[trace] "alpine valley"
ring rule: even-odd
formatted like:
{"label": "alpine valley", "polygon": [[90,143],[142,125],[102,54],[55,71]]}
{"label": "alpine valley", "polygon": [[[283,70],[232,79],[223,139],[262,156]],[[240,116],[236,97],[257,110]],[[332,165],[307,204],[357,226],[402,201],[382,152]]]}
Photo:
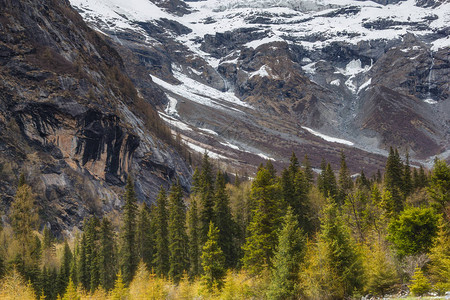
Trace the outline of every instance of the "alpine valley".
{"label": "alpine valley", "polygon": [[185,191],[189,191],[192,171],[187,156],[201,156],[205,151],[228,172],[253,174],[260,163],[270,158],[277,169],[286,166],[293,151],[302,157],[307,152],[313,168],[318,168],[323,157],[337,168],[341,151],[352,159],[347,162],[353,175],[363,170],[370,176],[384,167],[389,146],[394,145],[403,153],[409,151],[412,165],[431,166],[436,155],[448,160],[450,152],[450,2],[445,0],[365,1],[339,0],[234,0],[230,1],[134,0],[73,0],[69,1],[20,0],[0,0],[0,180],[1,208],[7,210],[14,196],[19,172],[24,172],[27,180],[37,194],[43,219],[51,222],[55,232],[71,228],[89,214],[115,212],[122,204],[121,196],[127,174],[132,173],[136,180],[137,197],[142,200],[154,199],[160,185],[167,187],[178,176]]}

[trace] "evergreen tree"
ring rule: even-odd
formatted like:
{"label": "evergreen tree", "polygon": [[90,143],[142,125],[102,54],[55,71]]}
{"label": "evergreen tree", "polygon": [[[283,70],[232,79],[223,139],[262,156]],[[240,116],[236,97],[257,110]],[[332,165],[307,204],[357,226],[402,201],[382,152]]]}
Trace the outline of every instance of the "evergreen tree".
{"label": "evergreen tree", "polygon": [[403,175],[404,168],[399,155],[398,150],[391,147],[386,164],[385,171],[385,175],[384,180],[386,188],[391,194],[393,202],[393,213],[399,213],[403,208],[403,198],[401,191],[403,187]]}
{"label": "evergreen tree", "polygon": [[310,189],[314,182],[314,174],[310,163],[308,158],[307,154],[305,154],[303,162],[304,173],[306,182],[308,187],[308,191]]}
{"label": "evergreen tree", "polygon": [[225,189],[225,182],[223,174],[219,171],[216,178],[215,199],[214,213],[215,217],[215,225],[219,231],[219,237],[218,242],[219,246],[222,250],[225,257],[225,266],[228,268],[234,267],[237,262],[236,259],[236,255],[234,247],[235,229],[235,225],[232,216],[229,204],[229,200],[228,195]]}
{"label": "evergreen tree", "polygon": [[322,158],[320,167],[321,171],[318,176],[317,179],[317,187],[322,194],[324,194],[325,190],[324,179],[325,181],[325,172],[327,165],[326,161]]}
{"label": "evergreen tree", "polygon": [[432,280],[437,290],[439,290],[440,294],[443,294],[450,289],[450,230],[447,223],[441,218],[439,225],[439,229],[433,246],[430,250],[430,254],[429,256],[430,260],[429,271]]}
{"label": "evergreen tree", "polygon": [[152,228],[151,220],[151,216],[150,209],[144,201],[139,209],[139,213],[137,227],[138,254],[140,259],[145,263],[149,270],[152,266],[154,250]]}
{"label": "evergreen tree", "polygon": [[111,300],[124,300],[128,299],[128,289],[126,288],[123,280],[121,271],[120,270],[116,277],[116,282],[115,280],[114,288],[111,292]]}
{"label": "evergreen tree", "polygon": [[299,170],[299,163],[297,158],[294,152],[293,152],[290,159],[290,164],[288,169],[290,174],[296,174]]}
{"label": "evergreen tree", "polygon": [[187,254],[187,238],[185,225],[186,221],[185,208],[181,186],[178,179],[176,183],[172,186],[169,197],[169,222],[168,226],[169,232],[169,251],[170,255],[169,260],[170,264],[169,275],[177,284],[179,282],[184,272],[187,268],[188,257]]}
{"label": "evergreen tree", "polygon": [[443,213],[447,212],[447,221],[450,221],[450,166],[447,165],[445,161],[437,159],[436,158],[433,170],[431,174],[430,181],[430,185],[428,191],[433,201],[433,205],[438,211]]}
{"label": "evergreen tree", "polygon": [[342,298],[350,296],[354,291],[362,288],[363,271],[361,259],[344,222],[339,214],[336,204],[332,200],[329,205],[324,209],[324,215],[322,222],[321,230],[318,241],[324,243],[326,251],[326,263],[329,269],[334,275],[335,280],[332,292],[337,298]]}
{"label": "evergreen tree", "polygon": [[412,279],[412,283],[410,287],[411,293],[415,296],[422,296],[426,293],[428,293],[431,289],[431,285],[427,278],[424,275],[422,271],[419,267],[417,267],[414,274]]}
{"label": "evergreen tree", "polygon": [[100,236],[99,261],[99,283],[107,292],[113,288],[117,271],[116,245],[113,227],[111,223],[108,218],[104,217],[102,220],[100,228]]}
{"label": "evergreen tree", "polygon": [[61,299],[64,300],[79,300],[80,298],[77,293],[76,288],[72,280],[69,280],[68,286],[63,298]]}
{"label": "evergreen tree", "polygon": [[78,272],[79,268],[77,263],[80,251],[79,250],[79,244],[77,240],[75,242],[73,255],[72,262],[70,268],[70,275],[69,277],[75,285],[76,286],[78,286],[78,277],[79,279]]}
{"label": "evergreen tree", "polygon": [[154,229],[156,245],[155,250],[155,255],[153,264],[155,268],[155,273],[160,276],[167,276],[169,271],[169,254],[168,250],[169,246],[168,235],[168,223],[167,200],[165,188],[161,187],[159,194],[156,201],[156,206],[153,210],[155,217],[153,218],[154,222]]}
{"label": "evergreen tree", "polygon": [[87,259],[86,254],[87,245],[86,247],[86,236],[83,232],[80,243],[79,259],[77,275],[78,275],[77,281],[86,291],[89,287],[90,281],[90,263]]}
{"label": "evergreen tree", "polygon": [[269,288],[268,299],[298,299],[296,288],[299,267],[303,260],[306,246],[306,241],[291,208],[289,207],[284,218],[283,227],[278,238],[278,244],[274,259],[271,284]]}
{"label": "evergreen tree", "polygon": [[302,170],[298,170],[297,174],[295,174],[294,179],[295,202],[289,204],[293,210],[294,215],[297,216],[298,223],[301,229],[303,229],[306,234],[312,234],[313,228],[311,221],[311,209],[308,194],[309,189],[307,179],[304,172]]}
{"label": "evergreen tree", "polygon": [[269,173],[271,175],[272,179],[276,179],[276,170],[274,166],[273,165],[272,161],[270,159],[268,160],[267,160],[265,168]]}
{"label": "evergreen tree", "polygon": [[346,162],[345,154],[341,151],[341,161],[339,174],[338,181],[339,185],[339,189],[337,197],[338,203],[344,203],[346,197],[350,192],[353,187],[353,182],[350,175]]}
{"label": "evergreen tree", "polygon": [[202,266],[204,271],[204,275],[202,277],[203,281],[208,289],[211,290],[216,287],[220,289],[223,285],[223,279],[226,273],[225,258],[223,253],[220,247],[218,242],[219,236],[219,232],[218,228],[214,226],[211,221],[209,228],[208,235],[208,239],[203,248],[201,259],[202,259]]}
{"label": "evergreen tree", "polygon": [[193,195],[197,195],[201,193],[202,191],[202,187],[201,174],[198,168],[196,167],[195,169],[192,177],[191,192]]}
{"label": "evergreen tree", "polygon": [[322,193],[324,197],[330,197],[335,198],[337,195],[337,185],[335,176],[330,164],[328,163],[322,171],[319,177],[318,182],[318,187],[319,189]]}
{"label": "evergreen tree", "polygon": [[209,161],[208,155],[205,151],[202,161],[202,169],[200,178],[201,182],[200,214],[200,223],[201,231],[200,238],[201,244],[204,244],[206,241],[209,228],[209,223],[214,221],[214,187],[212,171],[212,167]]}
{"label": "evergreen tree", "polygon": [[403,173],[403,187],[402,191],[405,198],[410,195],[413,190],[413,185],[411,169],[409,159],[409,154],[407,151],[406,156],[405,163]]}
{"label": "evergreen tree", "polygon": [[86,238],[85,241],[86,241],[85,245],[86,265],[87,279],[85,289],[93,291],[98,287],[99,283],[99,267],[98,258],[99,236],[99,227],[100,223],[98,217],[92,216],[87,223],[87,228],[84,228],[85,231],[84,234]]}
{"label": "evergreen tree", "polygon": [[136,242],[136,220],[137,210],[136,197],[134,189],[134,184],[131,176],[128,176],[125,195],[125,204],[123,208],[123,225],[121,235],[122,233],[122,240],[120,252],[121,260],[121,267],[123,274],[123,279],[125,283],[130,283],[133,277],[137,267],[138,261]]}
{"label": "evergreen tree", "polygon": [[255,204],[255,208],[252,211],[252,218],[248,228],[248,236],[245,245],[243,246],[244,256],[242,260],[244,267],[254,274],[258,274],[263,270],[265,266],[271,266],[271,261],[277,242],[277,233],[280,223],[280,213],[282,210],[279,206],[278,200],[280,196],[280,190],[270,172],[263,167],[258,172],[252,186],[251,196],[252,200]]}
{"label": "evergreen tree", "polygon": [[65,240],[64,243],[63,254],[61,259],[61,263],[59,277],[59,281],[58,294],[64,294],[65,291],[69,282],[72,262],[73,257],[72,252],[68,244],[67,240]]}
{"label": "evergreen tree", "polygon": [[200,274],[201,267],[200,264],[200,253],[199,236],[200,232],[199,231],[197,201],[196,197],[194,195],[192,198],[191,204],[189,208],[188,215],[188,223],[189,245],[189,255],[190,271],[189,273],[192,278]]}

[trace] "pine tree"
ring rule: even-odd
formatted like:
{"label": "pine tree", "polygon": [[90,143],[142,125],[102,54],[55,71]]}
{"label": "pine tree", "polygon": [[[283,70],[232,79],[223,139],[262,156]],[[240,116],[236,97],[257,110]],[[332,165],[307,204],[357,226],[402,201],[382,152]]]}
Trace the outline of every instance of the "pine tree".
{"label": "pine tree", "polygon": [[403,172],[404,168],[399,155],[398,150],[391,147],[386,164],[385,171],[385,175],[384,180],[386,188],[391,194],[394,206],[393,207],[393,213],[399,213],[403,208],[403,197],[401,191],[403,187]]}
{"label": "pine tree", "polygon": [[405,198],[409,196],[413,190],[413,184],[411,170],[409,159],[409,154],[407,151],[406,156],[405,163],[403,173],[403,187],[402,191]]}
{"label": "pine tree", "polygon": [[189,261],[190,269],[189,276],[194,277],[200,274],[201,267],[200,264],[200,253],[199,236],[200,232],[199,231],[197,201],[196,197],[192,196],[191,204],[189,208],[188,215],[188,223],[189,245]]}
{"label": "pine tree", "polygon": [[218,228],[214,226],[211,221],[209,228],[208,235],[208,239],[203,248],[201,259],[202,259],[202,265],[204,272],[202,279],[206,286],[209,291],[216,287],[220,289],[223,285],[223,279],[226,273],[225,258],[223,253],[220,247],[218,242],[219,236],[219,232]]}
{"label": "pine tree", "polygon": [[152,228],[151,220],[151,216],[150,210],[145,202],[141,206],[139,212],[137,227],[137,231],[138,251],[139,257],[146,265],[149,270],[152,266],[154,250]]}
{"label": "pine tree", "polygon": [[121,261],[121,267],[123,274],[123,279],[125,283],[130,283],[136,270],[138,262],[138,258],[136,246],[136,220],[137,210],[136,197],[134,189],[134,184],[131,176],[128,176],[125,195],[125,204],[123,208],[122,242],[120,251]]}
{"label": "pine tree", "polygon": [[319,242],[324,243],[326,251],[326,260],[327,268],[333,273],[335,278],[334,287],[331,292],[338,298],[342,298],[350,296],[354,291],[362,288],[363,271],[361,259],[352,240],[347,228],[339,213],[335,202],[332,199],[324,211],[324,215],[322,222],[321,231],[319,235]]}
{"label": "pine tree", "polygon": [[219,171],[216,178],[215,199],[214,213],[215,217],[215,221],[214,225],[218,228],[219,232],[219,237],[218,241],[219,245],[223,252],[225,257],[225,266],[228,268],[234,267],[237,263],[236,259],[236,255],[234,247],[235,229],[235,225],[232,217],[231,210],[229,204],[229,200],[228,195],[225,189],[225,181],[222,173]]}
{"label": "pine tree", "polygon": [[99,258],[98,257],[99,264],[99,283],[107,292],[113,288],[117,271],[116,244],[116,240],[114,234],[113,227],[111,223],[108,218],[104,217],[102,220],[100,228],[100,239]]}
{"label": "pine tree", "polygon": [[251,197],[255,207],[252,211],[252,216],[251,221],[248,227],[248,236],[243,247],[244,255],[242,260],[244,267],[254,274],[259,274],[267,266],[271,267],[271,261],[277,242],[277,231],[280,225],[280,213],[282,210],[278,205],[278,200],[280,196],[280,190],[270,172],[263,167],[258,172],[252,186]]}
{"label": "pine tree", "polygon": [[310,163],[307,154],[305,154],[304,159],[302,164],[303,164],[305,179],[307,184],[308,190],[309,191],[314,182],[314,174]]}
{"label": "pine tree", "polygon": [[268,299],[296,299],[297,297],[296,285],[298,278],[299,267],[303,260],[306,246],[306,241],[291,208],[289,207],[284,218],[283,227],[279,235],[277,250],[275,254],[274,259],[271,284],[269,288]]}
{"label": "pine tree", "polygon": [[68,244],[67,240],[64,241],[63,255],[61,259],[61,263],[59,279],[59,285],[58,290],[57,290],[59,294],[63,294],[66,289],[69,282],[72,262],[73,257],[72,252]]}
{"label": "pine tree", "polygon": [[167,200],[165,188],[161,187],[156,202],[156,206],[153,210],[155,216],[153,217],[154,222],[155,244],[155,255],[153,264],[155,269],[155,273],[160,276],[167,276],[169,271],[169,254],[168,250],[169,246],[168,235],[168,223]]}
{"label": "pine tree", "polygon": [[200,238],[201,244],[205,243],[207,238],[207,234],[209,229],[209,223],[214,220],[214,209],[213,211],[214,203],[214,187],[212,171],[212,167],[209,161],[208,155],[205,151],[202,162],[202,169],[200,178],[201,182],[200,214],[200,221],[201,231]]}
{"label": "pine tree", "polygon": [[187,239],[185,223],[186,223],[185,207],[181,186],[178,179],[176,183],[172,186],[169,197],[169,222],[168,226],[169,232],[169,251],[170,255],[169,259],[170,265],[169,274],[176,284],[178,283],[187,267],[188,258],[187,253]]}
{"label": "pine tree", "polygon": [[430,181],[430,185],[428,191],[433,201],[434,207],[440,212],[445,213],[447,209],[447,221],[450,221],[450,172],[450,166],[447,165],[445,161],[437,159],[436,158],[433,170],[431,174]]}
{"label": "pine tree", "polygon": [[349,193],[353,187],[353,182],[350,175],[346,162],[345,155],[342,151],[341,154],[341,162],[338,180],[339,186],[337,198],[337,202],[342,204],[343,203],[344,203],[346,197]]}

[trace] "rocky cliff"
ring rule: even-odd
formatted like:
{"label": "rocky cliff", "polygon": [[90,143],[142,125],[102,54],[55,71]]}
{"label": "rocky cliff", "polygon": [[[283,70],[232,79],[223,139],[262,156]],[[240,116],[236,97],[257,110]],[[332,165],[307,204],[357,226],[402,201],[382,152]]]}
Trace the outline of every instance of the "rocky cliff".
{"label": "rocky cliff", "polygon": [[159,117],[154,108],[165,97],[157,87],[147,83],[145,91],[137,91],[129,78],[121,56],[103,36],[88,27],[80,16],[70,5],[68,1],[47,1],[0,0],[0,188],[1,210],[7,211],[15,192],[18,176],[22,171],[37,196],[41,217],[57,232],[80,225],[81,220],[89,214],[114,214],[121,209],[123,187],[127,177],[131,175],[136,179],[136,189],[140,201],[152,201],[161,185],[166,187],[178,176],[185,188],[189,188],[190,169],[175,149],[170,131]]}

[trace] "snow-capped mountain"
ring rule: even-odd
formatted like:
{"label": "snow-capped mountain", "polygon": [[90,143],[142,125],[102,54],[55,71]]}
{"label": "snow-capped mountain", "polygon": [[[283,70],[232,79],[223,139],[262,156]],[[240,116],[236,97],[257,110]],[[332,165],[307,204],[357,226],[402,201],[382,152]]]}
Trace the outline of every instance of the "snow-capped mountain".
{"label": "snow-capped mountain", "polygon": [[417,159],[426,159],[438,154],[448,155],[450,147],[450,1],[443,0],[367,1],[345,0],[274,0],[194,1],[170,0],[163,1],[133,0],[70,0],[72,4],[92,27],[110,37],[122,56],[132,78],[144,96],[151,93],[154,81],[168,96],[159,103],[161,117],[166,120],[192,150],[202,152],[207,149],[212,156],[240,168],[256,164],[263,158],[270,158],[283,163],[293,150],[299,154],[308,153],[316,166],[322,157],[335,162],[341,149],[352,153],[351,167],[364,166],[373,170],[382,166],[384,159],[380,155],[391,145],[406,149]]}

